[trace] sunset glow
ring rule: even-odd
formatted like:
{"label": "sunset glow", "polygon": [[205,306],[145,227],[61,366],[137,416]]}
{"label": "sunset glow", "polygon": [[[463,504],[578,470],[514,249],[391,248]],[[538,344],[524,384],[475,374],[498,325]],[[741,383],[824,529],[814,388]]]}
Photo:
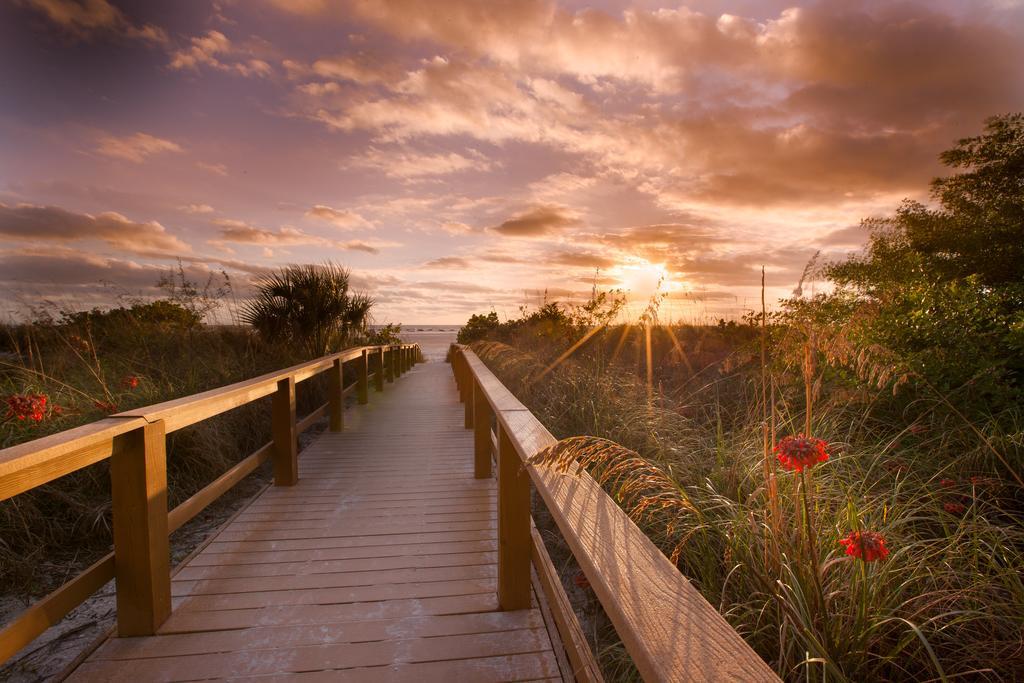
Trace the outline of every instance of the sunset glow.
{"label": "sunset glow", "polygon": [[670,274],[663,264],[654,264],[647,262],[640,262],[619,266],[612,271],[622,284],[622,288],[627,292],[631,301],[645,301],[656,294],[666,294],[677,289],[677,285],[673,282]]}
{"label": "sunset glow", "polygon": [[1021,108],[1024,11],[1019,3],[988,0],[915,3],[694,1],[689,3],[531,0],[509,3],[328,0],[166,3],[54,0],[22,0],[0,6],[0,79],[0,289],[6,315],[47,300],[73,309],[110,304],[122,295],[152,297],[160,274],[180,263],[196,283],[225,271],[242,298],[252,278],[282,264],[333,261],[352,268],[354,284],[374,296],[376,322],[461,323],[472,313],[493,310],[505,317],[544,295],[561,302],[587,297],[593,285],[628,289],[632,301],[648,299],[662,279],[669,309],[733,318],[759,301],[760,268],[767,267],[769,302],[792,291],[811,255],[837,259],[866,243],[860,219],[892,212],[904,197],[924,199],[941,150],[978,129],[986,115]]}

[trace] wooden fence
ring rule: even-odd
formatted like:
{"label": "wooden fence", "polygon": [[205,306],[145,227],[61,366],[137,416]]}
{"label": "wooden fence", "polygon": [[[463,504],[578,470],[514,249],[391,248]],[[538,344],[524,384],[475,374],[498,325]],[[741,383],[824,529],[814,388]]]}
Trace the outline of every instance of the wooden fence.
{"label": "wooden fence", "polygon": [[[586,472],[567,474],[525,461],[558,441],[492,373],[467,346],[453,345],[450,358],[465,410],[465,426],[474,430],[474,468],[476,478],[492,477],[492,458],[497,464],[498,496],[498,599],[503,610],[529,607],[531,560],[543,582],[558,581],[537,532],[531,527],[530,484],[534,485],[645,681],[779,681],[771,669]],[[578,681],[600,681],[593,657],[567,602],[554,600],[550,605]]]}
{"label": "wooden fence", "polygon": [[[267,460],[273,460],[274,485],[291,486],[297,481],[298,435],[327,414],[332,432],[344,428],[344,397],[355,391],[358,403],[367,404],[371,380],[378,392],[423,358],[417,345],[356,347],[266,375],[202,393],[120,413],[80,427],[0,450],[0,502],[99,461],[110,460],[114,550],[71,580],[30,607],[0,631],[0,665],[111,580],[116,578],[117,631],[120,636],[152,635],[172,613],[168,537]],[[271,395],[272,440],[171,511],[167,510],[166,434]],[[296,418],[296,385],[325,371],[329,378],[328,402],[301,419]],[[344,387],[343,365],[354,365],[356,380]]]}

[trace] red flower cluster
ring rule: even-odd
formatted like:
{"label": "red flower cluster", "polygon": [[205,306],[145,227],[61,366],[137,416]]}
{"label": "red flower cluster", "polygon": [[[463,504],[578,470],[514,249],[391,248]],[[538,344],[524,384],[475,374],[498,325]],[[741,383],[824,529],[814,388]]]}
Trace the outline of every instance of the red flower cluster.
{"label": "red flower cluster", "polygon": [[582,589],[590,589],[591,585],[585,574],[581,570],[574,575],[573,580],[578,587]]}
{"label": "red flower cluster", "polygon": [[966,510],[965,504],[958,502],[954,502],[950,501],[943,504],[943,509],[948,513],[959,516],[964,514]]}
{"label": "red flower cluster", "polygon": [[889,553],[884,538],[881,533],[870,531],[851,531],[839,543],[845,546],[845,551],[847,555],[859,558],[865,562],[885,559]]}
{"label": "red flower cluster", "polygon": [[26,394],[24,395],[12,395],[5,399],[7,406],[7,416],[15,418],[20,421],[31,420],[38,423],[44,419],[48,400],[47,396],[40,394]]}
{"label": "red flower cluster", "polygon": [[827,442],[816,438],[808,437],[800,434],[796,436],[788,436],[782,439],[776,446],[774,450],[780,463],[787,469],[800,472],[805,468],[809,469],[818,463],[828,461]]}
{"label": "red flower cluster", "polygon": [[111,402],[99,401],[94,401],[95,407],[106,412],[113,413],[117,411],[117,405]]}
{"label": "red flower cluster", "polygon": [[122,383],[127,389],[132,390],[138,387],[140,382],[139,377],[132,375],[125,377]]}
{"label": "red flower cluster", "polygon": [[951,488],[955,487],[957,483],[955,479],[944,478],[939,481],[940,486],[943,488]]}

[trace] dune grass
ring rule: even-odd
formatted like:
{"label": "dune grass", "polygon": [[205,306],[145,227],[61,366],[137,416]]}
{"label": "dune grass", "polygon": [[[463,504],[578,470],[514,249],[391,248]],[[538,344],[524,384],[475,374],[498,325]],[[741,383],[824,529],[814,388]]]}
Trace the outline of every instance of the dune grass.
{"label": "dune grass", "polygon": [[[1024,536],[1020,487],[1003,466],[1008,452],[1019,456],[1024,415],[1009,411],[969,426],[939,401],[918,400],[895,409],[891,389],[850,392],[846,385],[821,380],[828,370],[777,357],[758,361],[757,327],[654,329],[649,383],[642,329],[604,328],[566,360],[554,365],[573,341],[549,330],[509,335],[521,348],[495,341],[475,341],[472,348],[558,438],[573,437],[545,458],[564,466],[570,458],[581,461],[780,676],[788,680],[1016,680],[1024,678],[1024,582]],[[771,448],[780,438],[809,430],[826,441],[829,459],[799,473],[781,467]],[[840,541],[856,531],[878,532],[885,540],[889,556],[869,562],[847,555]],[[621,651],[604,651],[602,661],[612,679],[632,678]],[[993,446],[1005,456],[993,458]]]}
{"label": "dune grass", "polygon": [[[307,360],[307,352],[284,345],[267,345],[248,328],[237,326],[208,326],[174,308],[146,306],[34,324],[10,325],[0,331],[0,397],[46,397],[45,407],[20,419],[6,402],[0,405],[0,449],[103,418],[108,414],[212,389]],[[0,568],[5,590],[19,594],[40,594],[63,582],[83,566],[108,551],[111,543],[109,467],[104,461],[0,503]],[[270,439],[268,397],[168,435],[169,506],[176,506]],[[298,391],[298,413],[303,415],[325,401],[326,387],[321,376],[302,383]]]}

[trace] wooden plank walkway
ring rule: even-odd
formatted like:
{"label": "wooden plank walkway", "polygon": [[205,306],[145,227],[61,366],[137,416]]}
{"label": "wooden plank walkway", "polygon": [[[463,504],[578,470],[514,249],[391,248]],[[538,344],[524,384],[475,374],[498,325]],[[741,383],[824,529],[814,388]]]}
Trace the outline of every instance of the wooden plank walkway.
{"label": "wooden plank walkway", "polygon": [[347,410],[345,432],[323,434],[299,457],[300,482],[295,487],[269,487],[176,574],[172,586],[174,613],[154,637],[109,639],[72,674],[70,681],[166,681],[223,679],[367,681],[487,681],[562,680],[557,657],[535,590],[532,609],[500,613],[496,596],[496,489],[494,479],[473,479],[473,434],[463,426],[463,411],[447,364],[436,361],[418,365],[364,405]]}

